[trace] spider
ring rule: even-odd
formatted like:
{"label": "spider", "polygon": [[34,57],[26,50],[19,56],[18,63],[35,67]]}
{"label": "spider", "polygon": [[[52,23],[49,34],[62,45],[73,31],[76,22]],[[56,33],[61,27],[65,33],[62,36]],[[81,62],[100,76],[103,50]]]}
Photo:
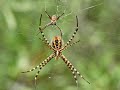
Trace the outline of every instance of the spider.
{"label": "spider", "polygon": [[[60,28],[57,24],[57,20],[59,20],[61,16],[63,16],[64,13],[63,13],[59,16],[58,17],[55,15],[50,16],[47,12],[46,10],[45,12],[47,16],[48,16],[51,21],[51,22],[45,25],[42,29],[43,30],[47,27],[51,25],[53,25],[58,26],[56,27],[60,30],[61,36],[62,38],[62,32]],[[40,32],[37,34],[38,35]]]}
{"label": "spider", "polygon": [[77,26],[72,36],[66,44],[62,47],[62,40],[60,36],[55,36],[53,39],[51,45],[45,36],[41,28],[41,23],[42,15],[41,13],[40,20],[39,29],[42,35],[44,43],[52,50],[53,50],[53,53],[48,57],[44,61],[34,68],[33,68],[30,70],[23,72],[22,73],[30,72],[35,70],[35,69],[39,68],[39,69],[35,76],[35,83],[36,85],[36,81],[41,69],[50,61],[51,61],[51,59],[55,57],[55,60],[58,60],[60,58],[64,61],[67,66],[71,71],[76,82],[76,85],[78,83],[77,79],[77,75],[81,77],[83,79],[88,83],[90,84],[90,82],[85,79],[77,70],[78,69],[75,69],[71,62],[62,54],[62,51],[75,44],[79,42],[80,40],[77,41],[72,43],[71,42],[73,39],[78,30],[78,19],[76,15],[77,25]]}

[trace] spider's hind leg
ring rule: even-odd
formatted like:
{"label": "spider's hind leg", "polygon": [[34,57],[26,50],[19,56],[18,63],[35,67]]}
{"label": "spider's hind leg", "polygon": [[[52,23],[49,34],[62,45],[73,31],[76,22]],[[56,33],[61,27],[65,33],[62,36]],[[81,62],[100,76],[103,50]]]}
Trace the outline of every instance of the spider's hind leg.
{"label": "spider's hind leg", "polygon": [[50,56],[41,63],[39,64],[41,65],[38,71],[35,76],[35,84],[36,86],[36,81],[41,69],[53,58],[54,58],[54,54],[51,54]]}
{"label": "spider's hind leg", "polygon": [[[85,79],[77,70],[77,68],[76,70],[72,64],[71,64],[69,60],[67,60],[67,58],[63,55],[61,55],[62,60],[63,60],[72,72],[76,72],[76,74],[77,74],[88,83],[90,84],[90,82]],[[76,79],[75,76],[74,78]]]}
{"label": "spider's hind leg", "polygon": [[74,78],[76,82],[77,85],[78,83],[77,77],[74,71],[70,69],[72,72]]}
{"label": "spider's hind leg", "polygon": [[33,71],[41,66],[41,64],[39,64],[39,65],[27,71],[23,72],[20,73],[27,73]]}
{"label": "spider's hind leg", "polygon": [[71,71],[76,82],[77,85],[78,83],[78,82],[76,74],[74,70],[74,68],[72,64],[66,59],[64,55],[61,55],[61,57],[62,59]]}

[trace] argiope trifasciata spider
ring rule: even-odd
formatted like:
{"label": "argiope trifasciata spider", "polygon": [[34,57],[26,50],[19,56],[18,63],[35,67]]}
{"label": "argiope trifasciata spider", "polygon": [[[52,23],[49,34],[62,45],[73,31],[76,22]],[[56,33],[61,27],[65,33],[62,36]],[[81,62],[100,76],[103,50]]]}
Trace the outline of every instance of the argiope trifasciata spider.
{"label": "argiope trifasciata spider", "polygon": [[[57,20],[59,20],[61,16],[63,16],[64,13],[63,13],[59,16],[58,17],[55,15],[50,16],[47,12],[46,10],[45,12],[51,21],[51,22],[45,25],[41,30],[43,30],[47,27],[51,25],[53,25],[58,26],[56,27],[60,30],[61,36],[62,38],[62,31],[58,25],[57,24]],[[40,33],[39,31],[38,35]]]}
{"label": "argiope trifasciata spider", "polygon": [[52,45],[51,45],[45,36],[41,28],[41,25],[42,13],[40,19],[39,29],[42,35],[44,43],[47,44],[48,47],[52,50],[53,50],[53,52],[50,56],[37,66],[34,68],[32,68],[32,69],[22,73],[30,72],[38,68],[39,68],[38,72],[36,74],[35,78],[35,82],[36,84],[36,80],[40,71],[51,59],[55,57],[56,61],[58,58],[61,58],[65,63],[71,71],[73,75],[76,82],[77,83],[78,83],[77,80],[77,76],[75,75],[78,75],[82,78],[87,82],[90,84],[90,82],[85,79],[74,67],[70,62],[68,59],[67,61],[67,59],[62,53],[62,51],[68,48],[68,47],[73,45],[79,42],[79,41],[71,43],[71,42],[73,39],[78,30],[78,19],[76,15],[77,25],[77,26],[72,36],[66,44],[62,47],[62,41],[61,37],[57,36],[54,37],[52,41]]}

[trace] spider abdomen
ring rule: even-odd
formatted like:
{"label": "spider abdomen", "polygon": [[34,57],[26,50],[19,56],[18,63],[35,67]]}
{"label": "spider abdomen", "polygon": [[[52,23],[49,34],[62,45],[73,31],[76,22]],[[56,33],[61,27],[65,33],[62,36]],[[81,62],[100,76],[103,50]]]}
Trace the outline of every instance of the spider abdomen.
{"label": "spider abdomen", "polygon": [[62,42],[61,37],[57,36],[55,36],[52,41],[52,47],[57,50],[61,49],[62,45]]}

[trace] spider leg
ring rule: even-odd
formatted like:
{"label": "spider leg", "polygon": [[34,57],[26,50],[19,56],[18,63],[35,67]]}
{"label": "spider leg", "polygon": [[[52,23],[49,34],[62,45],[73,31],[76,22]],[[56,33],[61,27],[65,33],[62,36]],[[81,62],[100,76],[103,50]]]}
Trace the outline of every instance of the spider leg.
{"label": "spider leg", "polygon": [[40,33],[40,30],[42,30],[41,25],[42,13],[40,17],[39,27],[39,31],[37,35],[36,36]]}
{"label": "spider leg", "polygon": [[[63,61],[64,61],[71,71],[77,72],[75,73],[77,74],[88,83],[90,84],[90,82],[85,79],[74,67],[70,62],[71,61],[68,61],[66,57],[63,55],[59,56],[61,57]],[[74,77],[76,80],[75,76]]]}
{"label": "spider leg", "polygon": [[51,22],[47,24],[41,29],[43,30],[47,27],[53,24],[51,23],[53,22]]}
{"label": "spider leg", "polygon": [[49,42],[42,31],[41,30],[42,37],[43,35],[43,42],[44,40],[45,44],[47,44],[47,45],[50,49],[54,50],[53,46],[52,48]]}
{"label": "spider leg", "polygon": [[55,24],[60,31],[61,35],[62,38],[62,31],[58,25],[56,24]]}
{"label": "spider leg", "polygon": [[23,72],[20,73],[25,73],[33,71],[38,68],[42,66],[42,65],[47,59],[52,57],[52,56],[51,54],[48,58],[41,63],[35,67],[27,71]]}
{"label": "spider leg", "polygon": [[39,64],[39,65],[27,71],[23,72],[20,73],[25,73],[33,71],[41,66],[41,64]]}
{"label": "spider leg", "polygon": [[[51,23],[53,22],[51,22],[47,24],[41,29],[42,31],[47,27],[53,24]],[[37,35],[41,32],[39,31]]]}
{"label": "spider leg", "polygon": [[43,61],[40,66],[38,71],[35,76],[35,87],[36,85],[36,81],[41,69],[53,58],[54,58],[55,55],[53,54],[51,54],[48,58]]}
{"label": "spider leg", "polygon": [[65,58],[66,57],[62,55],[60,56],[65,63],[71,71],[76,82],[76,84],[78,84],[77,77],[75,73],[74,68],[71,68],[74,66]]}
{"label": "spider leg", "polygon": [[77,26],[72,36],[69,40],[61,50],[65,50],[63,49],[66,48],[71,42],[76,34],[78,30],[78,17],[76,15]]}
{"label": "spider leg", "polygon": [[51,16],[46,12],[48,11],[45,11],[46,15],[50,18],[48,19],[51,19]]}
{"label": "spider leg", "polygon": [[39,38],[41,41],[42,39],[42,43],[43,42],[52,50],[54,49],[50,47],[43,39]]}
{"label": "spider leg", "polygon": [[41,14],[39,27],[39,30],[42,35],[43,39],[45,42],[45,44],[47,44],[49,48],[53,49],[54,50],[53,46],[52,48],[49,42],[45,36],[41,28],[41,24],[42,14]]}
{"label": "spider leg", "polygon": [[76,84],[78,84],[77,77],[74,71],[72,70],[71,70],[74,78],[76,82]]}
{"label": "spider leg", "polygon": [[[41,26],[41,25],[42,13],[40,17],[39,28],[42,29]],[[39,31],[37,35],[36,36],[41,32]]]}
{"label": "spider leg", "polygon": [[64,13],[61,14],[61,15],[57,17],[57,19],[58,21],[60,17],[64,15]]}
{"label": "spider leg", "polygon": [[79,40],[70,44],[66,47],[63,49],[65,50],[69,47],[70,47],[78,43],[79,42],[81,41]]}

